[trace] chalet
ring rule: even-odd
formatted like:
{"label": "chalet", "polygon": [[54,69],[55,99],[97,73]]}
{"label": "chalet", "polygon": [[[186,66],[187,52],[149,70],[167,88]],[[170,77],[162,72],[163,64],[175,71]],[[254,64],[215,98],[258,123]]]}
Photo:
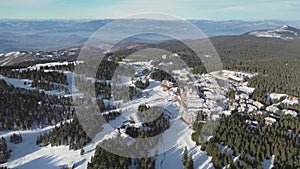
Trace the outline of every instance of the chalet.
{"label": "chalet", "polygon": [[233,81],[237,83],[240,83],[244,80],[240,78],[235,76],[229,76],[228,79]]}
{"label": "chalet", "polygon": [[253,104],[255,106],[259,109],[263,108],[265,106],[263,104],[257,101],[254,101]]}
{"label": "chalet", "polygon": [[288,98],[290,100],[297,100],[297,96],[295,96],[289,95]]}
{"label": "chalet", "polygon": [[164,87],[170,88],[173,87],[174,83],[173,85],[173,82],[170,82],[166,80],[163,80],[161,86]]}
{"label": "chalet", "polygon": [[231,115],[231,111],[223,111],[222,114],[224,114],[226,116],[230,116]]}
{"label": "chalet", "polygon": [[286,115],[290,115],[294,117],[298,116],[297,115],[297,112],[290,110],[285,110],[287,109],[283,110],[284,114]]}
{"label": "chalet", "polygon": [[256,126],[258,125],[258,121],[251,121],[251,125]]}
{"label": "chalet", "polygon": [[204,102],[198,95],[197,90],[189,89],[189,90],[185,92],[183,99],[188,109],[189,108],[198,108],[202,107]]}
{"label": "chalet", "polygon": [[190,79],[188,77],[180,76],[178,77],[176,77],[176,79],[179,83],[183,84],[187,84],[188,83]]}
{"label": "chalet", "polygon": [[246,109],[246,105],[245,104],[241,104],[239,108],[238,106],[238,112],[243,113],[247,111]]}
{"label": "chalet", "polygon": [[181,91],[180,92],[180,88],[176,87],[174,87],[170,89],[171,93],[172,91],[174,95],[180,95]]}
{"label": "chalet", "polygon": [[193,124],[197,118],[197,113],[192,111],[186,111],[182,114],[182,118],[186,123],[190,124]]}
{"label": "chalet", "polygon": [[246,120],[246,123],[253,127],[256,127],[258,125],[258,121]]}
{"label": "chalet", "polygon": [[244,99],[248,100],[249,99],[249,95],[245,94],[246,93],[242,93],[239,95],[240,99]]}
{"label": "chalet", "polygon": [[272,106],[269,106],[265,109],[268,111],[274,113],[279,110],[276,106],[270,105]]}
{"label": "chalet", "polygon": [[234,102],[229,106],[229,110],[231,110],[232,111],[237,109],[238,107],[238,103]]}
{"label": "chalet", "polygon": [[220,115],[216,114],[212,115],[211,116],[211,120],[214,121],[218,121],[216,120],[220,119]]}
{"label": "chalet", "polygon": [[235,101],[235,99],[233,98],[229,98],[229,102],[232,103],[236,102]]}
{"label": "chalet", "polygon": [[248,112],[258,111],[257,110],[258,108],[257,107],[250,104],[247,104],[248,108]]}
{"label": "chalet", "polygon": [[271,125],[275,123],[276,121],[277,120],[271,117],[266,117],[265,120],[265,124],[267,125]]}
{"label": "chalet", "polygon": [[257,110],[256,115],[260,116],[264,114],[263,113],[262,111],[258,111]]}

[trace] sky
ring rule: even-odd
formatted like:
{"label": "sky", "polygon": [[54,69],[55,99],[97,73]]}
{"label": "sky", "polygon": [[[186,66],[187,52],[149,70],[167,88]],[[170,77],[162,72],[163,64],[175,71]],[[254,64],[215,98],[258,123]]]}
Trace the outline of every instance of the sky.
{"label": "sky", "polygon": [[0,0],[0,19],[106,19],[123,18],[135,14],[146,12],[155,12],[169,14],[185,19],[226,20],[244,20],[248,21],[273,19],[284,20],[299,20],[300,8],[300,0]]}

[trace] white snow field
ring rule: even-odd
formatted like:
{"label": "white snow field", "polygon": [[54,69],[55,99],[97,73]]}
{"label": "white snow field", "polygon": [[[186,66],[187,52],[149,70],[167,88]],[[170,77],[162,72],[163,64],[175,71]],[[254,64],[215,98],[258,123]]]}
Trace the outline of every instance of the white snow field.
{"label": "white snow field", "polygon": [[[67,165],[73,162],[77,167],[86,168],[82,166],[93,154],[92,150],[95,146],[92,144],[86,146],[87,153],[82,156],[80,154],[80,150],[75,151],[69,150],[68,146],[51,147],[50,145],[46,147],[41,147],[35,144],[37,136],[54,128],[56,126],[49,126],[42,129],[38,129],[22,131],[17,131],[1,132],[0,137],[4,137],[7,140],[8,148],[12,150],[11,156],[8,161],[9,162],[2,164],[10,168],[27,169],[32,169],[36,168],[51,169],[58,168],[63,165]],[[22,135],[23,139],[22,143],[18,144],[13,144],[9,142],[9,137],[14,133],[19,133]]]}

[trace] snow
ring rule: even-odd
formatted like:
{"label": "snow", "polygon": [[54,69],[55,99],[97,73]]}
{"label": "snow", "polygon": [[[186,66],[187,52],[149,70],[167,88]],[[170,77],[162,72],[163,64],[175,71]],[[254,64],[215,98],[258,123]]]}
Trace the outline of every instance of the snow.
{"label": "snow", "polygon": [[286,99],[281,102],[288,105],[295,105],[299,104],[298,100],[292,100]]}
{"label": "snow", "polygon": [[295,117],[299,114],[297,112],[290,110],[285,110],[287,109],[283,110],[283,113],[286,115],[290,115],[294,117]]}
{"label": "snow", "polygon": [[81,64],[84,62],[82,61],[77,61],[71,62],[66,61],[62,62],[52,62],[40,64],[37,64],[29,67],[26,69],[33,70],[38,70],[42,67],[49,66],[49,67],[56,66],[64,65],[75,64],[73,65]]}
{"label": "snow", "polygon": [[272,100],[278,100],[283,97],[287,97],[289,95],[286,94],[282,94],[272,93],[269,95]]}
{"label": "snow", "polygon": [[277,120],[271,117],[266,117],[265,119],[266,123],[275,123],[276,121]]}
{"label": "snow", "polygon": [[169,63],[162,62],[158,64],[160,65],[158,66],[162,66],[166,67],[170,65],[173,65],[173,62],[167,62]]}
{"label": "snow", "polygon": [[[55,126],[48,126],[41,129],[37,129],[21,131],[8,131],[0,133],[0,137],[3,137],[7,140],[8,148],[12,150],[11,156],[8,162],[2,165],[6,166],[10,168],[27,169],[35,168],[56,169],[63,165],[67,165],[73,161],[78,168],[85,168],[87,161],[94,153],[88,151],[96,147],[92,144],[85,147],[87,153],[82,156],[80,154],[80,150],[75,151],[69,150],[68,146],[51,147],[50,145],[46,147],[40,147],[37,145],[35,143],[37,136],[48,131],[52,130]],[[14,133],[19,133],[22,135],[23,139],[22,143],[18,144],[13,144],[9,142],[9,137]]]}
{"label": "snow", "polygon": [[238,87],[238,91],[239,90],[245,93],[250,94],[254,92],[255,88],[244,86],[240,87]]}
{"label": "snow", "polygon": [[[179,105],[176,101],[171,103],[167,100],[174,97],[170,92],[163,92],[161,88],[161,83],[157,81],[149,80],[150,84],[148,88],[143,91],[143,95],[147,95],[149,97],[147,99],[141,98],[136,99],[123,104],[121,109],[122,113],[122,116],[118,117],[104,126],[104,130],[97,135],[94,139],[96,141],[101,141],[105,139],[111,138],[115,138],[122,139],[128,145],[132,144],[135,141],[123,131],[116,128],[124,124],[123,122],[129,119],[129,117],[133,117],[136,121],[135,114],[137,109],[140,104],[144,104],[152,106],[163,106],[166,112],[165,113],[170,117],[171,127],[162,134],[161,143],[152,149],[153,154],[157,150],[167,150],[166,152],[164,151],[156,158],[156,168],[183,168],[181,159],[183,150],[185,146],[189,149],[189,152],[193,154],[194,162],[195,166],[200,166],[200,168],[212,168],[211,158],[206,155],[206,153],[201,151],[195,144],[191,139],[192,129],[184,122],[180,119],[181,117],[179,114]],[[141,127],[141,123],[136,123],[134,127]],[[129,126],[131,124],[125,123]]]}
{"label": "snow", "polygon": [[222,70],[222,71],[211,72],[215,74],[216,73],[220,73],[224,76],[234,76],[238,75],[243,77],[247,77],[251,78],[257,75],[257,73],[252,74],[250,73],[241,72],[235,71],[226,70]]}
{"label": "snow", "polygon": [[132,84],[131,79],[132,78],[128,76],[118,75],[117,74],[118,78],[119,85],[128,86],[130,86]]}
{"label": "snow", "polygon": [[[5,77],[0,75],[0,79],[2,79],[6,81],[9,85],[12,85],[17,88],[21,88],[29,90],[38,90],[38,89],[34,87],[31,87],[32,80],[26,79],[21,79],[11,78]],[[66,96],[64,97],[68,96],[72,96],[69,94],[67,94],[63,91],[52,90],[50,91],[45,91],[41,89],[39,89],[39,91],[44,91],[45,94],[51,95]],[[79,93],[75,93],[73,94],[71,95],[73,96],[82,95]],[[71,87],[70,83],[69,86],[70,87]],[[23,83],[26,82],[26,84]]]}
{"label": "snow", "polygon": [[244,79],[234,76],[230,75],[229,78],[230,79],[235,80],[233,81],[239,82],[243,80]]}
{"label": "snow", "polygon": [[180,120],[175,122],[174,126],[169,130],[167,130],[167,132],[163,137],[163,145],[176,145],[164,153],[159,155],[156,159],[156,168],[167,169],[173,169],[182,168],[184,167],[181,160],[182,158],[182,154],[184,150],[186,146],[190,154],[192,154],[194,161],[194,166],[195,166],[200,169],[209,168],[213,168],[211,164],[211,157],[207,156],[205,152],[201,151],[199,146],[196,146],[194,142],[191,139],[191,135],[193,131],[186,123]]}
{"label": "snow", "polygon": [[266,160],[266,158],[263,162],[263,165],[266,169],[268,165],[269,167],[269,169],[272,169],[274,167],[274,163],[275,155],[272,155],[270,160]]}
{"label": "snow", "polygon": [[24,53],[17,51],[15,52],[11,52],[4,54],[0,54],[0,63],[2,66],[6,65],[10,62],[11,62],[15,59],[19,57],[25,56],[25,53]]}
{"label": "snow", "polygon": [[[55,83],[54,84],[62,86],[67,87],[70,92],[73,92],[70,94],[66,93],[63,91],[59,91],[55,90],[47,91],[40,89],[39,90],[40,91],[44,91],[45,93],[46,94],[51,95],[55,95],[68,97],[72,96],[75,97],[79,96],[79,97],[83,95],[73,83],[74,73],[69,71],[60,71],[63,73],[67,76],[68,85],[66,85]],[[0,75],[0,79],[2,79],[6,81],[9,85],[12,85],[17,88],[21,88],[29,90],[38,90],[37,88],[31,86],[32,80],[26,79],[9,78],[4,76]],[[26,84],[23,83],[27,82],[26,83]],[[50,71],[52,70],[47,70]]]}
{"label": "snow", "polygon": [[20,54],[24,54],[18,51],[16,52],[10,52],[4,55],[6,57],[16,57],[20,55]]}
{"label": "snow", "polygon": [[[32,80],[24,79],[8,78],[1,75],[0,74],[0,79],[2,79],[6,81],[6,83],[10,84],[8,85],[13,85],[14,87],[19,88],[30,89],[31,87],[31,85],[29,84],[27,84],[32,82]],[[27,83],[25,86],[24,82],[26,82]]]}
{"label": "snow", "polygon": [[284,33],[290,33],[297,37],[298,35],[298,33],[291,30],[290,31],[290,27],[287,25],[285,25],[279,28],[269,30],[259,31],[250,32],[249,34],[257,37],[275,38],[286,39],[284,40],[294,39],[294,37],[289,37],[291,36],[284,35]]}
{"label": "snow", "polygon": [[[55,126],[50,126],[40,129],[29,130],[21,131],[9,131],[0,133],[0,137],[5,137],[7,141],[9,149],[12,149],[11,157],[9,158],[8,162],[2,165],[6,166],[10,168],[27,169],[37,168],[50,169],[56,169],[64,165],[67,165],[71,163],[75,163],[75,168],[80,169],[85,169],[90,159],[94,154],[94,151],[97,145],[97,143],[92,142],[84,147],[85,153],[84,155],[80,155],[80,150],[69,150],[69,146],[64,146],[52,147],[49,145],[46,147],[40,147],[37,145],[35,143],[37,136],[48,131],[52,130]],[[23,142],[19,144],[11,144],[9,141],[9,137],[14,133],[20,133],[23,138]]]}
{"label": "snow", "polygon": [[24,156],[18,159],[12,161],[8,163],[7,164],[8,167],[17,167],[20,169],[25,168],[23,169],[36,168],[43,168],[52,169],[57,168],[64,165],[68,165],[70,163],[74,163],[72,162],[77,161],[79,162],[75,162],[75,166],[79,165],[85,161],[87,160],[82,158],[80,155],[80,150],[75,151],[69,150],[68,146],[50,147],[49,145],[48,147],[42,148],[30,154]]}
{"label": "snow", "polygon": [[185,76],[190,73],[187,69],[184,69],[180,70],[174,70],[171,72],[175,75],[181,76]]}
{"label": "snow", "polygon": [[[45,168],[47,169],[58,168],[63,165],[67,165],[73,162],[77,168],[85,168],[95,150],[98,143],[109,138],[121,138],[129,145],[133,144],[135,140],[125,133],[124,129],[116,129],[124,124],[123,122],[132,117],[137,123],[134,124],[135,127],[142,127],[142,125],[138,120],[136,114],[139,105],[144,104],[151,106],[159,106],[165,109],[165,115],[170,117],[171,127],[162,134],[161,140],[160,144],[155,147],[151,150],[154,154],[155,150],[161,150],[156,159],[156,168],[164,168],[169,169],[184,168],[181,159],[184,148],[187,147],[194,160],[194,165],[197,168],[213,168],[210,157],[206,153],[201,151],[199,146],[195,145],[191,138],[193,131],[188,124],[181,120],[180,104],[174,98],[172,90],[164,92],[159,81],[149,80],[150,84],[146,89],[142,91],[142,95],[148,97],[144,98],[137,98],[128,102],[118,101],[121,105],[119,110],[123,114],[103,126],[103,131],[97,134],[92,143],[85,146],[84,149],[86,153],[81,156],[79,150],[75,151],[69,150],[68,146],[50,147],[52,146],[42,147],[35,145],[35,138],[41,133],[51,130],[55,126],[49,126],[42,129],[20,131],[23,137],[23,143],[16,145],[9,144],[9,148],[13,150],[11,158],[5,165],[11,168]],[[251,77],[255,75],[240,72],[228,71],[224,71],[218,72],[213,72],[212,75],[225,78],[232,77],[241,80],[246,76]],[[34,90],[28,85],[24,85],[24,81],[31,82],[28,80],[22,80],[4,77],[0,77],[4,79],[10,84],[19,87]],[[128,64],[134,67],[136,71],[141,71],[145,69],[152,70],[151,62],[134,62]],[[216,102],[208,99],[206,107],[214,107],[206,110],[213,112],[218,112],[230,115],[230,111],[224,111],[218,107]],[[80,92],[72,83],[74,75],[72,72],[62,71],[67,77],[69,85],[67,87],[76,94],[80,94]],[[54,63],[38,64],[27,68],[30,69],[39,69],[44,66],[66,65],[70,62],[52,62]],[[132,85],[131,77],[127,76],[120,76],[117,85]],[[181,76],[189,74],[188,70],[178,70],[172,72]],[[254,88],[250,88],[245,85],[239,88],[247,92],[253,92]],[[7,138],[14,132],[8,131],[0,135]],[[115,103],[114,99],[105,101],[106,105]],[[216,120],[220,115],[212,115]],[[49,91],[49,94],[55,94],[55,91]],[[207,88],[214,90],[213,85]],[[209,82],[215,84],[214,80]],[[211,80],[209,76],[206,80]],[[61,93],[63,96],[67,93]],[[132,124],[125,123],[128,126]]]}

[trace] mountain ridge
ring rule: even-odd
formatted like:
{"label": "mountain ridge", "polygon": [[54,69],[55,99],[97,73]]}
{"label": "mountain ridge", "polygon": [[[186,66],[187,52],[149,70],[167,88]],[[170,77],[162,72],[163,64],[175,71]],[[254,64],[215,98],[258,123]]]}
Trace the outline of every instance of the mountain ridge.
{"label": "mountain ridge", "polygon": [[[30,51],[32,52],[42,50],[57,50],[74,46],[82,45],[100,28],[115,20],[28,20],[0,20],[0,53],[12,52],[17,50],[24,51]],[[204,33],[207,37],[211,37],[225,35],[239,35],[247,32],[264,29],[270,29],[287,24],[291,25],[294,27],[300,28],[300,21],[285,21],[275,20],[253,21],[237,21],[239,20],[223,21],[197,20],[189,20],[187,21],[193,24]],[[181,28],[172,28],[176,30]],[[144,25],[148,27],[152,25]],[[123,30],[120,32],[124,32],[127,30]]]}
{"label": "mountain ridge", "polygon": [[248,35],[265,38],[278,38],[287,40],[296,39],[300,39],[300,30],[291,26],[287,25],[283,25],[283,26],[272,29],[267,29],[254,31],[246,33],[246,35]]}

